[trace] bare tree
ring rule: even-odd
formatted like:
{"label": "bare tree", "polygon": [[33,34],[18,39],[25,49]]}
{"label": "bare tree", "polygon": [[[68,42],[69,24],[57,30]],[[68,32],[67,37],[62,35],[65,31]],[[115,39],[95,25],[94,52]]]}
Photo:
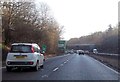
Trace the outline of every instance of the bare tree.
{"label": "bare tree", "polygon": [[41,45],[43,44],[47,45],[47,48],[48,52],[52,53],[56,53],[57,43],[60,38],[60,34],[62,31],[59,26],[59,25],[52,15],[51,13],[50,15],[50,10],[49,6],[45,3],[41,3],[39,4],[39,8],[37,8],[35,3],[27,2],[3,2],[2,8],[3,12],[2,21],[2,28],[4,29],[5,39],[5,44],[13,43],[14,42],[33,42],[37,43]]}

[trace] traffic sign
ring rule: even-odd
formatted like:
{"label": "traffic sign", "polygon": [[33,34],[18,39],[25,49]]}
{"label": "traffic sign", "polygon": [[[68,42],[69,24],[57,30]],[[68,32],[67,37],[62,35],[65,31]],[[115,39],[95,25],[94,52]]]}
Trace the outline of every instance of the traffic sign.
{"label": "traffic sign", "polygon": [[64,40],[59,40],[58,43],[58,47],[65,47],[66,45],[66,41]]}
{"label": "traffic sign", "polygon": [[42,51],[46,51],[47,46],[43,44],[42,47]]}
{"label": "traffic sign", "polygon": [[66,41],[64,40],[59,40],[58,43],[58,48],[63,51],[64,50],[65,52],[66,46]]}

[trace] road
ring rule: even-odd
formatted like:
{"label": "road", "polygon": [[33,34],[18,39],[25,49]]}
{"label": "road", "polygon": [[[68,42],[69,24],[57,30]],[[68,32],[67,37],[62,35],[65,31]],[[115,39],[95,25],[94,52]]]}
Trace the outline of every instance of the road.
{"label": "road", "polygon": [[40,71],[35,72],[31,70],[26,69],[21,71],[19,70],[14,70],[11,72],[6,72],[6,70],[4,67],[2,71],[3,76],[2,77],[3,80],[118,80],[119,75],[113,70],[112,70],[99,62],[96,60],[92,58],[87,55],[70,54],[67,54],[67,55],[55,57],[51,58],[46,60],[44,64],[44,68],[39,70]]}

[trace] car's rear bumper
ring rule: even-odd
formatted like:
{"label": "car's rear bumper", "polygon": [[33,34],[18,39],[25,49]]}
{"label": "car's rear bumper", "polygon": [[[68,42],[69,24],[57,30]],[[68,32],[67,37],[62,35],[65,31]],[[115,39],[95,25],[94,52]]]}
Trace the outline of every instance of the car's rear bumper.
{"label": "car's rear bumper", "polygon": [[15,66],[19,67],[23,67],[21,66],[26,67],[30,67],[35,66],[37,61],[6,61],[6,66],[13,67],[17,67]]}

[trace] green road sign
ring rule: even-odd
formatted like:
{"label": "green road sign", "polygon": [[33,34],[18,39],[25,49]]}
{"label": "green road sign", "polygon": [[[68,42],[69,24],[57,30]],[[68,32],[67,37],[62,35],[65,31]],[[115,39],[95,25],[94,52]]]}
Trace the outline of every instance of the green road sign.
{"label": "green road sign", "polygon": [[46,51],[47,46],[43,44],[42,47],[42,51]]}
{"label": "green road sign", "polygon": [[64,40],[60,40],[59,39],[58,44],[65,44],[66,41]]}
{"label": "green road sign", "polygon": [[59,50],[60,49],[64,50],[66,47],[66,41],[64,40],[59,40],[58,43]]}

